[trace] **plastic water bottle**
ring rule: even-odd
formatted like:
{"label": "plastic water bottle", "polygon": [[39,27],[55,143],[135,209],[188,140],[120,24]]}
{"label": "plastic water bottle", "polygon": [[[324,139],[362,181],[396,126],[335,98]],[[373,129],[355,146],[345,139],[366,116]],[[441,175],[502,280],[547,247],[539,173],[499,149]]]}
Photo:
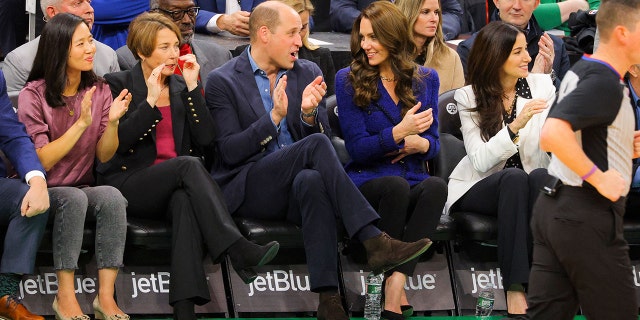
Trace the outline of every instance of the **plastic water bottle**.
{"label": "plastic water bottle", "polygon": [[382,285],[384,278],[383,274],[374,275],[373,273],[369,273],[366,280],[366,294],[365,299],[364,318],[368,320],[379,320],[381,313],[381,307]]}
{"label": "plastic water bottle", "polygon": [[475,316],[489,316],[493,310],[495,297],[493,291],[489,289],[483,289],[478,295],[476,307],[476,311]]}

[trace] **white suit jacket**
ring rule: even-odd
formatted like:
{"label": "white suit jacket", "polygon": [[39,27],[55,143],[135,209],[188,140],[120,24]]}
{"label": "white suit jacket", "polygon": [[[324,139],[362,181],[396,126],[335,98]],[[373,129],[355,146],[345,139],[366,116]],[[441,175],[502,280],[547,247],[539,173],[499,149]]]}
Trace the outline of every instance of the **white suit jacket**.
{"label": "white suit jacket", "polygon": [[[454,97],[456,101],[461,122],[461,129],[467,154],[458,164],[449,177],[448,190],[448,197],[445,207],[445,212],[448,213],[452,205],[458,200],[477,182],[504,168],[506,161],[517,152],[519,151],[524,170],[528,173],[535,169],[548,166],[550,159],[547,153],[541,150],[539,146],[539,135],[549,110],[555,99],[555,87],[549,75],[530,73],[527,79],[533,97],[547,100],[548,107],[544,112],[534,115],[518,133],[520,138],[517,144],[513,143],[505,126],[495,135],[485,142],[482,138],[480,130],[477,124],[479,120],[478,114],[468,110],[476,107],[475,95],[470,85],[461,88],[456,91]],[[521,112],[527,102],[532,100],[519,96],[516,105],[517,115]]]}

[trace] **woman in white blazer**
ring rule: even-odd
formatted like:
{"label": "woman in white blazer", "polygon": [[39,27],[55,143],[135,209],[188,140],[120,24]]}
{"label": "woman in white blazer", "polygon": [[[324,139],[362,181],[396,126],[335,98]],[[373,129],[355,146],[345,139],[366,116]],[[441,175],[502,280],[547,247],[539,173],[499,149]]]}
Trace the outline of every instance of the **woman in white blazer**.
{"label": "woman in white blazer", "polygon": [[546,175],[546,168],[549,162],[549,156],[539,148],[539,132],[555,96],[555,88],[550,76],[546,74],[530,74],[527,67],[531,59],[526,49],[526,41],[524,33],[516,27],[499,21],[488,24],[480,31],[469,56],[468,85],[456,91],[455,96],[461,121],[461,129],[467,154],[460,162],[450,176],[446,209],[469,211],[498,216],[498,260],[503,276],[503,284],[507,291],[507,301],[508,313],[512,315],[525,314],[527,308],[525,290],[530,268],[531,239],[529,225],[531,209]]}

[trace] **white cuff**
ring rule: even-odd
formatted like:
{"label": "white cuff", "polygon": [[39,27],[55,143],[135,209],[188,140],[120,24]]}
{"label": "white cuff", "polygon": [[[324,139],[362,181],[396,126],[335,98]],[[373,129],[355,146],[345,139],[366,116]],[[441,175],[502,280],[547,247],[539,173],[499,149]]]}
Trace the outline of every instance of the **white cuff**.
{"label": "white cuff", "polygon": [[44,173],[38,170],[31,170],[33,171],[29,171],[25,176],[25,180],[28,185],[30,185],[29,182],[31,178],[36,177],[41,177],[46,180]]}
{"label": "white cuff", "polygon": [[217,23],[218,19],[223,15],[221,14],[215,14],[208,22],[206,28],[209,32],[214,33],[218,33],[222,31],[217,25]]}

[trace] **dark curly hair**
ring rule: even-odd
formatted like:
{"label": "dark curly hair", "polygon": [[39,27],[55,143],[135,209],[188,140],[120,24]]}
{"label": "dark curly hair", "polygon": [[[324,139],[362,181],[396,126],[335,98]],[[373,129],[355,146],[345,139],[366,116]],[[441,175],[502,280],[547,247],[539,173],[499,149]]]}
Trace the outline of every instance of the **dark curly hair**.
{"label": "dark curly hair", "polygon": [[368,19],[371,23],[373,31],[380,43],[389,53],[388,57],[394,76],[397,80],[395,91],[402,105],[402,115],[417,103],[412,86],[413,80],[419,77],[417,66],[413,60],[415,45],[408,32],[408,24],[406,18],[396,6],[386,1],[376,1],[363,10],[360,15],[355,21],[352,28],[350,45],[353,60],[350,66],[349,80],[354,89],[354,104],[362,108],[367,107],[371,102],[380,99],[380,94],[377,89],[377,81],[379,77],[379,66],[370,66],[365,52],[361,47],[360,22],[364,19]]}

